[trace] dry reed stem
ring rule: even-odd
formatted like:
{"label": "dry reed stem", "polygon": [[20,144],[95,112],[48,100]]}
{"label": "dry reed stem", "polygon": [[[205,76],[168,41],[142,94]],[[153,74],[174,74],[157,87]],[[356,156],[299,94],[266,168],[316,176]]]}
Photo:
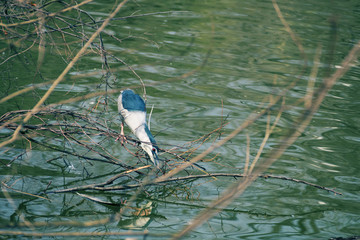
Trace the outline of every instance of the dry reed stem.
{"label": "dry reed stem", "polygon": [[314,88],[317,74],[320,63],[320,58],[322,46],[320,45],[319,45],[316,51],[316,54],[314,58],[314,65],[311,72],[308,83],[306,95],[304,97],[304,104],[305,108],[310,108],[311,106],[314,92]]}
{"label": "dry reed stem", "polygon": [[304,48],[300,40],[292,30],[290,26],[287,22],[283,16],[281,11],[276,1],[277,0],[272,0],[273,6],[279,18],[286,30],[289,34],[294,42],[297,46],[299,50],[301,55],[305,62],[305,67],[307,64],[307,56],[305,52]]}
{"label": "dry reed stem", "polygon": [[248,168],[250,160],[250,137],[248,133],[246,133],[246,138],[247,142],[246,149],[246,156],[244,170],[244,175],[247,175],[248,171]]}
{"label": "dry reed stem", "polygon": [[285,104],[285,98],[283,98],[282,104],[280,109],[273,124],[270,129],[270,113],[268,113],[268,119],[267,121],[265,135],[258,151],[250,167],[248,175],[252,173],[254,168],[256,165],[257,161],[258,161],[265,146],[265,145],[274,129],[277,125],[277,124],[281,117]]}

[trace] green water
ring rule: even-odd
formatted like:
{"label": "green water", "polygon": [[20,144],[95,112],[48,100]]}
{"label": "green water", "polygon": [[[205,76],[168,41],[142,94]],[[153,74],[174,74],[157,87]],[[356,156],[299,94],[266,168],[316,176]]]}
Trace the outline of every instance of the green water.
{"label": "green water", "polygon": [[[188,158],[195,156],[226,136],[245,121],[251,113],[261,111],[269,100],[270,95],[277,96],[293,81],[298,79],[296,85],[287,92],[285,102],[287,107],[264,148],[265,154],[279,145],[281,137],[287,134],[304,109],[301,100],[305,94],[317,51],[321,48],[320,61],[315,86],[320,86],[324,78],[334,72],[360,37],[360,4],[356,1],[278,1],[282,14],[303,46],[305,58],[284,27],[275,11],[271,1],[226,1],[139,1],[127,3],[116,17],[153,13],[155,14],[112,21],[103,34],[104,47],[109,53],[107,59],[111,72],[107,81],[103,73],[103,61],[95,46],[79,60],[45,103],[49,104],[95,92],[134,86],[139,94],[143,94],[139,79],[125,65],[109,55],[117,57],[133,68],[146,85],[148,113],[153,105],[151,129],[162,149],[169,150],[176,146],[182,152],[198,147]],[[231,178],[212,178],[150,187],[138,194],[135,190],[102,192],[98,191],[82,192],[105,201],[117,204],[137,194],[129,210],[121,220],[89,227],[72,224],[107,218],[118,212],[120,207],[95,202],[74,193],[42,194],[45,189],[51,191],[102,182],[125,170],[119,166],[85,158],[107,159],[98,154],[110,155],[115,159],[130,165],[143,166],[146,162],[140,162],[115,140],[116,136],[95,135],[61,135],[39,130],[40,132],[27,135],[41,144],[22,138],[2,148],[0,158],[0,180],[12,189],[3,186],[0,201],[0,230],[50,233],[59,232],[94,232],[149,231],[149,239],[168,238],[182,229],[237,179]],[[360,123],[359,111],[360,69],[358,62],[333,87],[305,131],[265,173],[302,180],[338,191],[339,195],[296,182],[277,179],[257,179],[245,192],[222,211],[187,235],[184,239],[322,239],[360,235],[359,185]],[[37,83],[56,79],[83,44],[78,39],[69,35],[65,44],[55,47],[54,43],[65,43],[59,34],[47,38],[47,46],[42,66],[37,72],[38,48],[34,47],[25,53],[10,59],[1,65],[1,97]],[[216,149],[199,164],[209,173],[243,173],[246,159],[246,133],[250,139],[250,160],[254,159],[265,134],[267,114],[226,144]],[[54,106],[59,110],[71,110],[81,114],[88,114],[119,134],[120,120],[117,113],[116,93],[101,97],[97,97]],[[31,109],[50,86],[44,85],[1,104],[0,112]],[[20,45],[15,44],[16,38],[9,41],[3,33],[0,40],[1,62],[30,46],[32,38]],[[95,2],[82,7],[96,20],[104,19],[113,9],[113,4]],[[59,114],[31,120],[28,124],[55,123],[64,119],[69,123],[92,127],[75,116]],[[218,128],[225,122],[221,135],[214,135],[200,146],[198,142],[186,145]],[[136,210],[147,204],[152,206],[150,216],[136,216]],[[133,174],[134,178],[120,183],[131,184],[144,180],[143,176]],[[178,176],[204,173],[199,169],[191,168]],[[92,144],[92,149],[86,149],[70,137]],[[0,131],[3,142],[11,131],[5,128]],[[85,26],[83,32],[89,37],[95,30]],[[25,220],[33,224],[30,228],[17,226]],[[278,112],[278,106],[271,113],[273,122]],[[162,160],[171,159],[169,155],[161,154]],[[45,197],[45,199],[24,194],[24,192]],[[128,144],[129,151],[135,152],[136,148]],[[179,77],[194,70],[198,70],[184,77]],[[106,236],[117,240],[122,237]],[[35,223],[49,223],[40,226]],[[7,238],[21,238],[17,235]]]}

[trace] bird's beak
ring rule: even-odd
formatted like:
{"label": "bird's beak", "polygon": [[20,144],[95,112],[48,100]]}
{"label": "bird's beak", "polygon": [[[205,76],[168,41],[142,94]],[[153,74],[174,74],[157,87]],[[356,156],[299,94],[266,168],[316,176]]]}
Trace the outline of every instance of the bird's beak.
{"label": "bird's beak", "polygon": [[153,155],[153,159],[152,160],[155,166],[158,167],[159,167],[159,160],[157,152],[153,151],[152,150]]}
{"label": "bird's beak", "polygon": [[146,144],[146,145],[144,144],[143,148],[150,158],[150,159],[153,163],[154,165],[158,167],[159,166],[159,162],[158,155],[156,151],[153,151],[153,147],[150,145]]}

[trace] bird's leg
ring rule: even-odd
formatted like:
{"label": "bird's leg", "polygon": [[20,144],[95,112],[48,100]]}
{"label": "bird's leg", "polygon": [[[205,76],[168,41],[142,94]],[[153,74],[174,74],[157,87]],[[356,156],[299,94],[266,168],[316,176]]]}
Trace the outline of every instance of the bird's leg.
{"label": "bird's leg", "polygon": [[121,140],[121,144],[123,145],[125,140],[126,143],[126,138],[124,134],[124,124],[122,121],[121,126],[121,136],[122,136]]}
{"label": "bird's leg", "polygon": [[119,136],[115,141],[119,140],[121,137],[121,141],[120,139],[122,146],[124,144],[124,140],[126,143],[126,138],[124,134],[124,124],[122,121],[121,126],[121,131]]}

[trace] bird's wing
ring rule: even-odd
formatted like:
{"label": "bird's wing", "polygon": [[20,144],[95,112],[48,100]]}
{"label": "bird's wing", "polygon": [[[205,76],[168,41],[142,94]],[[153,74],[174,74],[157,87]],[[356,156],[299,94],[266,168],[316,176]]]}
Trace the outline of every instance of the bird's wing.
{"label": "bird's wing", "polygon": [[145,131],[149,138],[151,143],[156,147],[157,147],[156,144],[155,138],[154,138],[149,129],[146,123],[145,125]]}
{"label": "bird's wing", "polygon": [[141,111],[146,112],[145,102],[143,100],[139,95],[129,90],[130,91],[124,91],[122,94],[122,98],[121,100],[123,108],[128,110],[129,111]]}

